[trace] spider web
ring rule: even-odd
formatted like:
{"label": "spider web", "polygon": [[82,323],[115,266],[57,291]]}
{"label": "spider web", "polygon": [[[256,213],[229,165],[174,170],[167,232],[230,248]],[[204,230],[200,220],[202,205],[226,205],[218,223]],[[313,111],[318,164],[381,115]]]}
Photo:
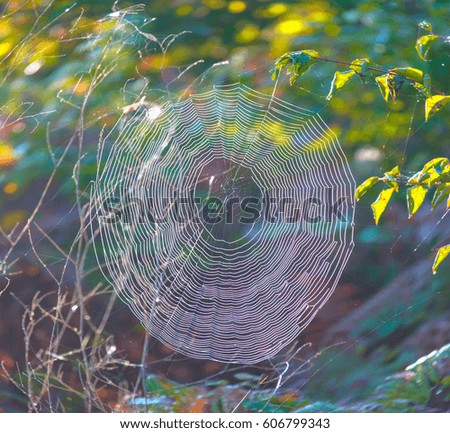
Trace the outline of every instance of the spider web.
{"label": "spider web", "polygon": [[[236,83],[218,86],[204,93],[193,93],[182,101],[142,108],[123,120],[118,139],[109,149],[104,142],[101,158],[107,161],[98,174],[92,197],[92,204],[100,221],[101,251],[111,283],[150,333],[166,345],[187,356],[224,362],[252,364],[272,357],[293,340],[310,322],[332,293],[353,248],[354,182],[344,155],[336,138],[318,115]],[[180,198],[188,198],[192,190],[196,196],[220,197],[223,205],[230,199],[240,201],[250,196],[274,205],[277,218],[260,218],[250,223],[242,222],[234,208],[226,210],[236,219],[209,224],[198,218],[201,211],[191,206],[189,212],[179,211],[178,218],[161,218],[179,206]],[[111,208],[103,205],[112,198],[116,203],[114,215],[118,220],[111,221]],[[143,218],[150,209],[159,215],[158,221]],[[291,212],[281,208],[283,200]]]}

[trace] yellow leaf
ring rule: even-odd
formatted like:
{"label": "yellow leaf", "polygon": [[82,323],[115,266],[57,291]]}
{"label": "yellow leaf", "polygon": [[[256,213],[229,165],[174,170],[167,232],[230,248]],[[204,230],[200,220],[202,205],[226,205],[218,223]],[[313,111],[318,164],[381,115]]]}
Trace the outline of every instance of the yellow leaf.
{"label": "yellow leaf", "polygon": [[419,27],[426,30],[430,32],[432,32],[432,25],[428,22],[424,20],[418,24]]}
{"label": "yellow leaf", "polygon": [[433,114],[438,111],[449,102],[450,102],[450,96],[444,95],[435,95],[431,97],[430,97],[425,100],[425,120],[428,121],[429,117]]}
{"label": "yellow leaf", "polygon": [[348,71],[342,72],[336,71],[334,77],[332,81],[330,90],[328,95],[326,99],[330,100],[332,97],[334,90],[337,90],[341,88],[356,74],[355,70],[350,70]]}
{"label": "yellow leaf", "polygon": [[409,67],[405,67],[403,68],[395,68],[391,70],[393,72],[408,79],[410,79],[418,83],[423,83],[424,76],[424,72],[421,70],[415,68]]}
{"label": "yellow leaf", "polygon": [[356,72],[356,73],[364,75],[367,73],[367,68],[370,63],[370,62],[369,58],[363,58],[361,59],[356,59],[351,62],[351,64],[350,68]]}
{"label": "yellow leaf", "polygon": [[367,179],[360,185],[358,187],[355,193],[355,197],[358,201],[368,190],[369,189],[380,180],[378,176],[374,176]]}
{"label": "yellow leaf", "polygon": [[450,244],[445,246],[444,246],[439,249],[434,261],[432,269],[433,274],[435,274],[437,270],[437,269],[442,262],[450,253]]}
{"label": "yellow leaf", "polygon": [[393,181],[391,180],[396,180],[396,178],[400,175],[400,171],[398,165],[389,171],[384,173],[384,174],[388,180]]}
{"label": "yellow leaf", "polygon": [[388,82],[389,75],[385,75],[379,76],[375,78],[376,81],[385,101],[388,102],[389,96],[390,94]]}
{"label": "yellow leaf", "polygon": [[409,218],[414,215],[423,203],[425,197],[428,190],[420,184],[411,188],[408,188],[406,192],[407,199],[407,203]]}
{"label": "yellow leaf", "polygon": [[371,205],[373,212],[375,222],[378,226],[378,223],[388,204],[395,190],[395,188],[391,188],[381,191],[376,201]]}
{"label": "yellow leaf", "polygon": [[414,84],[413,82],[413,87],[419,91],[423,95],[427,97],[431,97],[431,94],[428,88],[425,86],[417,82],[415,82]]}
{"label": "yellow leaf", "polygon": [[425,35],[419,38],[416,43],[416,50],[419,56],[422,60],[426,60],[426,57],[431,46],[435,41],[439,39],[438,35],[430,34],[429,35]]}
{"label": "yellow leaf", "polygon": [[424,172],[430,170],[430,169],[440,165],[440,166],[444,166],[448,164],[449,164],[449,162],[448,158],[444,157],[439,157],[431,160],[427,163],[424,166],[422,170]]}
{"label": "yellow leaf", "polygon": [[440,203],[442,203],[446,198],[448,203],[450,203],[450,183],[444,183],[440,185],[439,185],[436,190],[432,199],[431,205],[433,211]]}
{"label": "yellow leaf", "polygon": [[394,188],[395,192],[398,192],[399,189],[397,180],[401,174],[398,166],[395,166],[394,168],[389,171],[384,173],[384,177],[382,179],[389,187]]}
{"label": "yellow leaf", "polygon": [[[291,85],[311,66],[318,61],[319,53],[314,50],[301,50],[303,51],[292,52],[287,54],[287,61],[289,65],[287,71],[288,74],[293,74],[290,78],[290,83]],[[281,67],[277,65],[282,65],[285,60],[285,56],[282,56],[276,63],[276,67]]]}

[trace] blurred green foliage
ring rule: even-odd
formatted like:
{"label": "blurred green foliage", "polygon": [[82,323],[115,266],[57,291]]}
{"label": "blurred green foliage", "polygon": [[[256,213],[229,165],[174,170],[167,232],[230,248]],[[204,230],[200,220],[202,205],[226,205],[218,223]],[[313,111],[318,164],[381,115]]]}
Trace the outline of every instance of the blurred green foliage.
{"label": "blurred green foliage", "polygon": [[[433,25],[433,32],[442,36],[448,32],[449,2],[444,0],[407,1],[297,1],[153,0],[142,9],[133,2],[121,0],[116,11],[113,1],[13,0],[1,5],[0,37],[0,206],[5,209],[0,216],[0,224],[6,231],[30,216],[26,204],[35,202],[39,193],[36,187],[46,180],[55,167],[55,193],[59,200],[72,204],[75,185],[72,178],[74,167],[80,170],[80,189],[86,192],[96,172],[98,143],[128,109],[143,99],[152,103],[162,97],[177,97],[185,90],[195,89],[206,90],[211,82],[238,80],[270,94],[274,88],[269,70],[277,58],[290,51],[315,50],[325,57],[347,61],[370,58],[370,66],[376,68],[416,68],[428,73],[432,85],[446,94],[450,94],[449,69],[450,45],[442,40],[422,40],[416,51],[416,40],[429,30],[426,25],[419,30],[416,24],[425,20]],[[438,274],[423,292],[403,305],[392,303],[375,317],[369,317],[354,333],[365,341],[354,354],[327,353],[333,361],[331,370],[322,369],[306,386],[304,395],[272,395],[272,390],[250,393],[242,408],[249,411],[320,410],[401,410],[426,407],[448,391],[450,377],[441,372],[438,380],[431,367],[448,359],[448,347],[429,357],[407,370],[407,376],[394,377],[381,384],[385,376],[401,370],[413,355],[398,353],[398,349],[380,341],[394,340],[399,333],[442,313],[448,305],[448,281]],[[328,96],[337,65],[325,62],[314,66],[291,86],[283,72],[279,78],[276,94],[300,106],[318,112],[337,134],[359,183],[369,176],[383,180],[390,169],[398,164],[401,175],[409,179],[430,159],[449,154],[449,105],[424,122],[424,102],[413,88],[401,87],[395,101],[385,102],[376,83],[336,76],[333,87],[338,90],[344,79],[346,88]],[[372,208],[363,201],[358,208],[355,240],[367,250],[343,278],[358,282],[364,297],[386,284],[406,263],[417,242],[408,237],[415,228],[407,225],[400,227],[405,242],[400,255],[380,253],[398,243],[400,229],[384,217],[378,230],[371,225]],[[198,410],[231,411],[243,396],[237,385],[215,384],[205,388],[182,387],[167,380],[150,377],[147,384],[149,394],[158,400],[143,401],[144,407],[156,410]],[[379,361],[368,363],[365,356],[369,348],[378,345]],[[436,240],[435,234],[426,238],[427,255]],[[229,59],[231,65],[209,69],[213,64]],[[377,385],[375,407],[369,402]],[[360,399],[362,405],[354,406],[354,399]],[[395,194],[390,204],[400,200]],[[409,314],[398,315],[399,308]],[[376,199],[371,189],[367,196]]]}
{"label": "blurred green foliage", "polygon": [[[372,379],[373,390],[357,401],[349,402],[351,389],[347,386],[341,402],[334,403],[317,397],[314,392],[310,393],[314,388],[310,387],[303,392],[277,392],[273,389],[262,390],[246,388],[245,384],[232,385],[223,380],[219,383],[207,382],[203,385],[183,387],[175,383],[151,375],[147,382],[148,397],[129,400],[128,405],[139,411],[162,412],[196,412],[200,411],[217,412],[254,412],[277,413],[295,412],[299,413],[310,412],[412,412],[443,411],[450,403],[450,376],[448,375],[450,359],[450,344],[421,358],[403,370],[397,367],[397,371],[393,370],[392,375],[387,377],[379,377]],[[348,371],[348,357],[341,367],[343,371]],[[335,373],[339,375],[339,364]],[[341,381],[340,386],[346,386]]]}
{"label": "blurred green foliage", "polygon": [[[313,49],[328,58],[348,60],[370,58],[370,67],[390,68],[413,67],[429,73],[432,85],[449,94],[449,44],[438,39],[431,45],[425,62],[418,56],[415,47],[416,38],[429,31],[416,25],[424,20],[432,24],[434,34],[445,35],[447,30],[448,1],[387,1],[382,3],[341,1],[230,2],[221,0],[169,1],[153,1],[142,9],[131,2],[119,2],[121,12],[112,10],[114,1],[43,1],[16,0],[9,2],[0,22],[0,90],[2,121],[6,125],[0,138],[0,187],[3,191],[0,204],[7,204],[26,195],[32,182],[46,178],[61,155],[65,155],[55,176],[69,201],[75,185],[69,174],[80,157],[80,190],[86,190],[96,171],[96,150],[103,129],[110,130],[125,109],[145,96],[147,101],[155,101],[161,96],[176,96],[192,87],[203,90],[213,81],[239,80],[269,94],[273,89],[269,70],[275,59],[287,52]],[[336,67],[331,63],[321,63],[313,68],[291,87],[282,73],[277,88],[277,94],[294,103],[318,112],[338,135],[358,182],[372,175],[380,176],[397,164],[405,175],[411,174],[433,157],[449,155],[449,111],[448,106],[424,123],[423,100],[419,100],[415,89],[402,88],[396,102],[382,100],[376,83],[351,79],[344,89],[327,99]],[[368,243],[392,242],[396,229],[388,228],[373,232],[364,227],[371,218],[372,211],[367,201],[359,203],[356,238]],[[25,220],[30,213],[14,208],[0,223],[9,229],[17,219]],[[384,284],[389,274],[375,272],[373,265],[359,267],[363,275],[374,275],[373,284]],[[209,81],[202,76],[212,64],[230,59],[230,66],[215,68]],[[74,142],[73,132],[78,129],[79,133]],[[173,42],[170,35],[179,35]]]}
{"label": "blurred green foliage", "polygon": [[[133,2],[120,2],[120,9],[132,8],[125,21],[119,13],[111,13],[114,2],[82,1],[74,5],[69,1],[17,1],[9,2],[0,23],[0,71],[2,110],[5,116],[30,116],[28,129],[21,123],[16,123],[6,145],[12,146],[20,185],[44,174],[53,165],[45,142],[53,142],[55,157],[64,137],[68,138],[87,94],[91,92],[84,116],[90,128],[84,131],[93,141],[103,125],[112,125],[123,107],[133,102],[148,79],[150,91],[155,92],[187,66],[202,58],[205,63],[189,71],[189,78],[194,79],[209,65],[230,58],[236,78],[249,81],[260,89],[271,88],[270,78],[266,72],[272,61],[286,51],[313,48],[326,57],[348,60],[357,57],[370,57],[372,66],[382,65],[387,67],[410,66],[425,69],[436,87],[447,90],[449,45],[437,40],[431,47],[425,64],[414,51],[414,42],[418,36],[417,23],[425,19],[433,23],[435,34],[445,33],[447,28],[448,2],[430,1],[411,4],[407,1],[388,1],[379,6],[371,2],[290,2],[201,0],[191,1],[153,1],[142,11],[132,14]],[[334,65],[323,65],[303,78],[296,93],[281,85],[280,91],[307,108],[320,110],[328,123],[338,132],[350,158],[355,161],[358,176],[363,176],[370,170],[391,166],[405,159],[405,152],[409,155],[407,168],[412,168],[436,155],[448,153],[447,128],[448,111],[424,125],[415,95],[408,91],[396,103],[390,102],[388,108],[379,100],[375,84],[348,83],[349,90],[326,101]],[[159,44],[147,38],[142,32],[153,35],[161,41],[169,35],[187,31],[163,55]],[[35,128],[37,122],[51,122],[47,138],[45,128]],[[96,68],[105,72],[107,76],[97,77]],[[2,173],[3,184],[12,177]],[[381,154],[370,153],[375,148]]]}
{"label": "blurred green foliage", "polygon": [[[416,90],[417,96],[424,99],[425,122],[429,120],[430,116],[441,110],[450,100],[450,96],[435,88],[431,82],[431,76],[422,69],[413,68],[412,66],[389,68],[370,67],[370,58],[358,59],[350,61],[331,59],[323,57],[318,51],[310,49],[299,51],[287,52],[277,59],[271,71],[272,80],[278,80],[282,71],[286,70],[291,85],[297,81],[312,65],[322,62],[334,63],[339,66],[346,65],[351,69],[341,72],[336,70],[326,99],[331,99],[336,91],[344,87],[354,75],[358,75],[363,83],[371,80],[376,82],[385,101],[397,103],[397,98],[403,86],[408,86]],[[411,176],[402,176],[398,166],[385,173],[383,177],[371,176],[358,186],[355,194],[358,201],[370,188],[382,180],[388,187],[382,190],[371,206],[377,226],[382,215],[386,209],[395,192],[399,192],[399,184],[404,184],[409,187],[406,191],[406,197],[409,219],[421,208],[430,187],[435,190],[431,204],[432,211],[439,204],[445,201],[447,210],[450,206],[450,164],[448,158],[442,157],[436,157],[426,163],[422,170]],[[448,37],[434,35],[430,22],[422,21],[417,25],[428,33],[417,38],[415,46],[420,59],[424,61],[428,60],[427,56],[433,44],[440,40],[448,44]],[[443,261],[450,253],[450,245],[445,245],[439,249],[436,255],[432,269],[434,274]]]}

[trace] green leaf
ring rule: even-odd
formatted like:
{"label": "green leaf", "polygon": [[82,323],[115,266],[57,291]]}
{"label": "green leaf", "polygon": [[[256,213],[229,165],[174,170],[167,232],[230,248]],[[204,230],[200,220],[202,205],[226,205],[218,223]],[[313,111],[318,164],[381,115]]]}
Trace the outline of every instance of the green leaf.
{"label": "green leaf", "polygon": [[430,34],[429,35],[425,35],[420,37],[416,42],[416,50],[419,56],[422,60],[426,60],[426,57],[431,46],[435,41],[439,39],[438,35]]}
{"label": "green leaf", "polygon": [[279,74],[284,67],[288,66],[287,73],[292,74],[290,78],[290,84],[292,85],[299,77],[305,73],[308,68],[318,61],[319,53],[314,50],[304,50],[300,51],[287,53],[282,56],[277,60],[275,64],[275,68],[271,71],[272,75],[272,79],[278,78]]}
{"label": "green leaf", "polygon": [[430,32],[432,32],[432,25],[428,22],[424,20],[418,24],[419,27]]}
{"label": "green leaf", "polygon": [[390,71],[393,72],[403,77],[414,81],[418,83],[423,84],[424,75],[424,71],[415,68],[409,67],[405,67],[401,68],[395,68]]}
{"label": "green leaf", "polygon": [[372,176],[374,177],[370,177],[367,179],[360,185],[358,187],[356,190],[355,195],[356,200],[358,200],[374,185],[381,180],[380,179],[380,178],[376,176]]}
{"label": "green leaf", "polygon": [[409,218],[411,218],[417,211],[423,203],[427,192],[427,188],[426,188],[421,185],[418,185],[407,189],[406,193]]}
{"label": "green leaf", "polygon": [[388,102],[390,93],[388,84],[388,80],[389,74],[384,74],[386,75],[379,76],[375,78],[382,95],[386,102]]}
{"label": "green leaf", "polygon": [[395,190],[395,188],[392,188],[381,191],[376,201],[371,205],[373,212],[375,223],[378,225],[380,218],[384,212]]}
{"label": "green leaf", "polygon": [[438,111],[449,102],[450,102],[450,96],[444,95],[435,95],[431,97],[430,97],[425,100],[425,119],[427,122],[430,116]]}
{"label": "green leaf", "polygon": [[331,99],[335,90],[338,90],[344,86],[356,73],[353,69],[348,71],[342,72],[336,71],[333,79],[331,85],[329,93],[326,98],[327,100]]}
{"label": "green leaf", "polygon": [[450,253],[450,244],[440,248],[437,253],[432,268],[433,274],[435,274],[438,268],[442,262]]}
{"label": "green leaf", "polygon": [[274,67],[275,68],[270,69],[271,78],[274,82],[279,76],[280,72],[280,68]]}
{"label": "green leaf", "polygon": [[431,206],[433,210],[441,203],[445,200],[449,201],[450,199],[450,183],[445,183],[443,184],[442,184],[437,187],[432,199]]}
{"label": "green leaf", "polygon": [[270,71],[272,78],[272,80],[276,80],[279,76],[280,73],[282,69],[290,63],[291,63],[290,54],[291,53],[285,53],[285,54],[278,58],[275,63],[274,67]]}

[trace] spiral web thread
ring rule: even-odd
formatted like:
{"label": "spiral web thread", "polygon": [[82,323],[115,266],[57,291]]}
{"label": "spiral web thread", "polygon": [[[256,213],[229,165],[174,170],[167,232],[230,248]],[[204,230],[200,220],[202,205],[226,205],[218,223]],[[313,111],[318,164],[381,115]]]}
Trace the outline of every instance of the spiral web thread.
{"label": "spiral web thread", "polygon": [[[354,182],[345,157],[335,136],[318,115],[239,84],[217,86],[205,93],[192,94],[184,100],[176,103],[167,102],[160,106],[142,107],[125,119],[117,140],[109,147],[103,142],[102,160],[91,201],[99,226],[102,247],[99,252],[105,265],[107,276],[120,295],[151,334],[169,347],[188,356],[225,362],[251,364],[272,357],[293,340],[310,322],[332,293],[353,248]],[[286,222],[282,217],[271,223],[263,218],[250,224],[234,223],[207,224],[197,219],[198,213],[186,213],[181,221],[167,218],[157,222],[142,219],[143,211],[130,197],[140,199],[139,203],[151,203],[152,213],[166,216],[180,197],[190,192],[222,198],[269,195],[276,200],[290,198],[296,203],[303,203],[311,198],[328,204],[345,197],[339,207],[339,215],[329,212],[327,217],[314,222],[302,218],[294,222]],[[111,208],[103,205],[111,195],[119,203],[133,203],[126,206],[127,219],[111,223]],[[317,211],[324,206],[310,208]]]}

